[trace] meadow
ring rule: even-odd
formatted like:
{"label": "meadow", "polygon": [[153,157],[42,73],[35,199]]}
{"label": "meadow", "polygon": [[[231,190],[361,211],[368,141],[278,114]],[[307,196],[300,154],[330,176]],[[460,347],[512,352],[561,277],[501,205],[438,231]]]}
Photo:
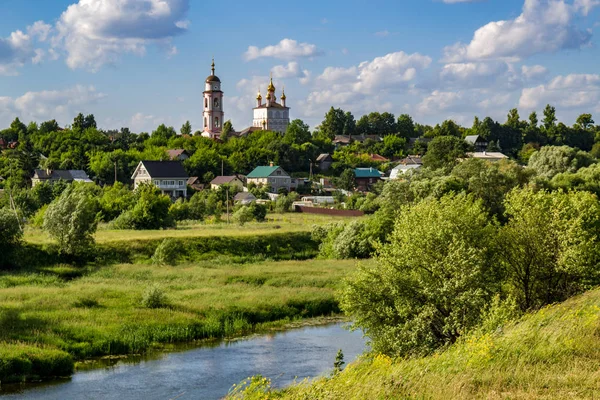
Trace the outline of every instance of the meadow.
{"label": "meadow", "polygon": [[[23,256],[35,261],[20,269],[0,272],[0,382],[42,379],[70,375],[78,361],[96,357],[145,353],[154,349],[163,349],[172,344],[233,337],[274,329],[308,318],[340,315],[335,291],[356,265],[355,260],[316,260],[317,246],[310,238],[311,225],[332,221],[327,217],[290,214],[269,216],[270,221],[242,226],[202,224],[185,225],[177,229],[158,231],[124,231],[98,230],[95,259],[81,266],[62,262],[43,232],[27,230]],[[155,265],[151,258],[155,249],[166,237],[176,238],[182,250],[176,266]],[[148,303],[147,298],[157,295],[159,302]]]}

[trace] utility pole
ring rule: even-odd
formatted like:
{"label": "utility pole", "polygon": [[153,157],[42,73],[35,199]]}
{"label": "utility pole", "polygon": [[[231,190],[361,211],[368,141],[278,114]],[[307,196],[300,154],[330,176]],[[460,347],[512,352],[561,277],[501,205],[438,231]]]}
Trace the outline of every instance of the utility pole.
{"label": "utility pole", "polygon": [[115,159],[114,164],[114,184],[116,184],[117,180],[117,162]]}
{"label": "utility pole", "polygon": [[313,164],[311,159],[309,159],[310,165],[309,163],[310,169],[309,175],[309,179],[312,183],[312,174],[313,176],[312,170]]}
{"label": "utility pole", "polygon": [[227,224],[229,224],[229,189],[227,186],[226,191],[226,206],[227,220]]}
{"label": "utility pole", "polygon": [[224,161],[222,158],[222,164],[221,168],[222,166],[221,171],[221,176],[224,176]]}

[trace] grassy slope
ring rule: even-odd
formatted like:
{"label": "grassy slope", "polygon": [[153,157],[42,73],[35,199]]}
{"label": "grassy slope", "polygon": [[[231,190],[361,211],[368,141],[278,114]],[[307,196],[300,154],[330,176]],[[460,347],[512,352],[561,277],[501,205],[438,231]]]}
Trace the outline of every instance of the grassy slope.
{"label": "grassy slope", "polygon": [[300,385],[276,394],[271,398],[308,399],[399,399],[405,398],[434,399],[467,399],[474,398],[497,399],[559,399],[600,398],[600,292],[600,288],[571,299],[562,304],[551,306],[525,317],[520,321],[494,334],[473,336],[431,357],[393,362],[383,355],[353,363],[342,373],[332,379],[320,379],[309,385]]}
{"label": "grassy slope", "polygon": [[[346,218],[305,214],[290,213],[286,214],[268,214],[266,223],[249,223],[241,227],[234,224],[204,224],[200,223],[182,224],[177,229],[148,231],[108,230],[105,225],[101,225],[95,236],[97,243],[106,243],[118,241],[123,241],[159,239],[170,237],[181,238],[187,238],[217,236],[252,236],[273,233],[302,232],[310,231],[313,224],[324,224],[341,220],[349,220]],[[25,240],[30,243],[37,244],[47,244],[52,242],[48,235],[40,229],[28,227],[25,233]]]}

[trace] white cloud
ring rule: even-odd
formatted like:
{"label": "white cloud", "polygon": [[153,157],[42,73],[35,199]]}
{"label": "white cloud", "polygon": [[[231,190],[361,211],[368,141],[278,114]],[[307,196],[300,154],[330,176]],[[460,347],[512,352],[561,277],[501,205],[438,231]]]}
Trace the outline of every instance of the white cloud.
{"label": "white cloud", "polygon": [[581,12],[584,16],[587,16],[593,8],[600,5],[600,0],[575,0],[574,5],[577,11]]}
{"label": "white cloud", "polygon": [[51,119],[55,119],[61,124],[67,124],[71,122],[75,115],[80,112],[94,113],[90,106],[96,103],[106,96],[102,93],[98,92],[93,86],[86,86],[78,85],[67,89],[60,90],[32,92],[28,92],[17,98],[4,97],[0,98],[0,126],[6,126],[14,117],[18,117],[24,121],[43,121]]}
{"label": "white cloud", "polygon": [[519,107],[528,110],[539,110],[547,104],[551,104],[557,107],[557,109],[574,109],[581,113],[593,111],[600,112],[600,75],[596,74],[571,74],[564,76],[557,76],[545,84],[534,87],[523,89],[521,95],[519,102]]}
{"label": "white cloud", "polygon": [[323,54],[316,45],[307,43],[299,43],[295,40],[285,38],[275,45],[271,45],[261,48],[254,46],[249,46],[248,49],[244,55],[244,60],[249,61],[264,57],[269,57],[287,60],[291,60],[299,58],[308,58],[317,56]]}
{"label": "white cloud", "polygon": [[544,67],[540,65],[535,65],[531,66],[523,65],[521,68],[522,73],[524,77],[528,80],[533,80],[544,77],[548,72],[548,70]]}
{"label": "white cloud", "polygon": [[273,77],[282,79],[291,78],[298,78],[302,82],[306,82],[310,77],[310,72],[307,70],[301,68],[298,62],[294,61],[290,61],[287,65],[278,65],[272,68]]}
{"label": "white cloud", "polygon": [[573,5],[568,4],[563,0],[525,0],[522,13],[516,18],[511,20],[491,22],[477,30],[469,44],[457,43],[444,49],[444,62],[462,62],[466,60],[504,59],[517,60],[539,53],[558,51],[564,49],[576,49],[588,44],[591,37],[591,32],[580,30],[571,23],[577,13],[588,13],[595,5],[596,1],[580,0]]}
{"label": "white cloud", "polygon": [[26,32],[19,30],[11,33],[9,37],[5,38],[0,38],[0,75],[17,75],[19,69],[29,62],[36,64],[42,61],[43,55],[43,50],[34,48],[36,41],[45,41],[52,28],[41,21],[37,21],[32,25],[27,27]]}
{"label": "white cloud", "polygon": [[144,55],[149,44],[164,46],[167,51],[173,54],[173,47],[169,45],[173,36],[184,33],[189,23],[185,18],[189,7],[189,0],[80,0],[75,4],[71,5],[62,14],[56,25],[57,34],[53,38],[53,45],[65,51],[67,55],[66,62],[70,68],[86,68],[95,72],[103,65],[117,62],[122,54]]}

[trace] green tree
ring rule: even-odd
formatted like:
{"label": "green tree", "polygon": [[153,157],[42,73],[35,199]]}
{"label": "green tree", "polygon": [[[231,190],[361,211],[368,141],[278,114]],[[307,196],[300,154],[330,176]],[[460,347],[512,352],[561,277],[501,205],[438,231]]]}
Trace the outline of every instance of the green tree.
{"label": "green tree", "polygon": [[437,136],[428,145],[427,152],[423,159],[424,166],[434,169],[447,168],[451,168],[457,163],[460,158],[465,158],[468,145],[462,138],[454,136]]}
{"label": "green tree", "polygon": [[299,119],[294,119],[288,126],[284,138],[284,142],[292,144],[302,144],[310,141],[311,137],[309,126]]}
{"label": "green tree", "polygon": [[546,131],[551,131],[555,126],[557,121],[556,114],[556,108],[548,104],[545,108],[543,113],[544,117],[542,121],[543,126]]}
{"label": "green tree", "polygon": [[348,168],[344,170],[338,179],[338,184],[339,188],[349,191],[353,190],[355,186],[355,174],[353,169]]}
{"label": "green tree", "polygon": [[439,200],[427,200],[414,205],[404,207],[400,213],[389,242],[380,249],[377,264],[360,266],[358,272],[348,280],[341,295],[341,307],[371,339],[373,351],[394,355],[427,354],[442,346],[453,342],[462,334],[480,323],[482,312],[499,289],[499,278],[494,257],[494,247],[496,230],[481,203],[466,195],[446,196]]}
{"label": "green tree", "polygon": [[532,154],[529,159],[528,166],[536,171],[537,175],[543,178],[550,179],[556,174],[564,172],[574,172],[583,167],[588,166],[594,162],[589,153],[582,152],[567,146],[544,146],[539,151]]}
{"label": "green tree", "polygon": [[245,225],[248,222],[252,221],[254,218],[254,216],[251,209],[247,206],[242,206],[237,210],[233,213],[232,218],[233,222],[241,226]]}
{"label": "green tree", "polygon": [[140,184],[134,193],[134,205],[132,209],[120,215],[114,222],[114,227],[118,229],[136,229],[136,230],[169,228],[175,226],[175,222],[169,212],[171,205],[171,201],[169,197],[160,193],[160,190],[151,184]]}
{"label": "green tree", "polygon": [[7,267],[14,263],[14,256],[16,251],[21,243],[22,235],[23,234],[18,222],[17,217],[13,211],[7,208],[0,208],[0,268]]}
{"label": "green tree", "polygon": [[592,117],[592,114],[586,113],[579,115],[576,121],[577,126],[578,126],[582,129],[586,130],[592,127],[595,123]]}
{"label": "green tree", "polygon": [[68,256],[81,257],[86,255],[90,250],[94,243],[93,235],[96,231],[97,225],[97,214],[98,206],[97,202],[90,192],[80,185],[70,185],[62,194],[62,195],[50,204],[45,214],[43,227],[57,243],[60,252]]}
{"label": "green tree", "polygon": [[192,127],[190,122],[188,119],[182,126],[180,130],[181,135],[191,135],[192,131]]}
{"label": "green tree", "polygon": [[407,114],[403,114],[398,117],[397,126],[397,130],[400,136],[408,139],[415,136],[415,125],[411,116]]}
{"label": "green tree", "polygon": [[324,120],[318,128],[318,135],[326,139],[333,140],[336,135],[350,135],[354,134],[355,125],[354,122],[354,117],[349,112],[345,112],[341,109],[334,109],[332,106],[326,114]]}
{"label": "green tree", "polygon": [[506,208],[509,221],[501,230],[499,244],[500,248],[498,253],[507,272],[508,283],[522,310],[527,310],[563,300],[581,291],[600,284],[600,276],[597,267],[599,261],[600,205],[595,195],[585,192],[549,192],[525,189],[512,191],[507,197]]}

